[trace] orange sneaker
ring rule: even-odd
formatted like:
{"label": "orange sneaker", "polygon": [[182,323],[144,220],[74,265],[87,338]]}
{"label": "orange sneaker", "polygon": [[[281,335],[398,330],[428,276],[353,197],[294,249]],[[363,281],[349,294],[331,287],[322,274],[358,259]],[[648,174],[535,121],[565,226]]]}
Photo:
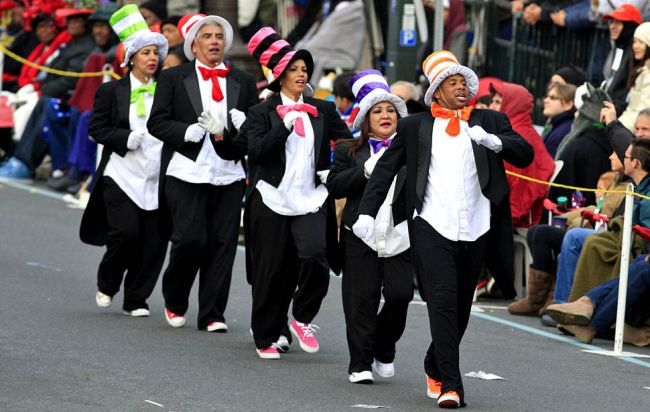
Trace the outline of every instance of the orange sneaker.
{"label": "orange sneaker", "polygon": [[456,408],[460,406],[460,397],[457,392],[452,390],[453,391],[448,391],[441,395],[438,399],[438,406],[442,408]]}
{"label": "orange sneaker", "polygon": [[432,399],[438,399],[441,394],[442,382],[432,378],[427,375],[426,374],[427,388],[427,396]]}

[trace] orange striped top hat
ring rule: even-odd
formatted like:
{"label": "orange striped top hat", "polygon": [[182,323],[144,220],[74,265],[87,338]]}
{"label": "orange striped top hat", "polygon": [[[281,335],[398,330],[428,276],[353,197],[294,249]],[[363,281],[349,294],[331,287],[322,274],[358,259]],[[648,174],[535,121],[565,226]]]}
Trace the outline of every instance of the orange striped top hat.
{"label": "orange striped top hat", "polygon": [[310,52],[304,49],[294,50],[288,42],[281,37],[270,27],[263,27],[253,35],[248,44],[248,50],[250,55],[259,61],[265,76],[268,82],[267,88],[276,92],[280,91],[280,83],[279,79],[290,64],[295,61],[301,59],[304,61],[307,68],[308,79],[310,79],[313,72],[314,65],[312,56]]}
{"label": "orange striped top hat", "polygon": [[188,60],[192,61],[196,57],[192,51],[192,44],[197,34],[201,27],[208,23],[215,23],[221,26],[223,30],[225,42],[224,53],[227,53],[231,47],[233,40],[233,31],[232,27],[227,20],[219,16],[214,15],[196,14],[189,14],[182,17],[178,23],[178,31],[184,41],[183,49],[184,53]]}
{"label": "orange striped top hat", "polygon": [[477,94],[479,86],[478,76],[469,68],[460,64],[455,56],[452,52],[445,50],[440,50],[429,55],[424,61],[422,65],[423,72],[427,77],[430,85],[425,94],[424,103],[431,106],[433,95],[443,81],[448,77],[459,74],[463,76],[466,80],[469,94],[467,99],[469,100]]}

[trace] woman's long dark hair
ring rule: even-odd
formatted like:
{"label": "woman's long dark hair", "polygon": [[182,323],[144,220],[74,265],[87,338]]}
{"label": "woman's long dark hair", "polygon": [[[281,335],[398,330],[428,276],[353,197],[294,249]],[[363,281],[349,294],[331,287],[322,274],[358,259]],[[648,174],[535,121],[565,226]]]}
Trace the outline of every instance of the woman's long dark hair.
{"label": "woman's long dark hair", "polygon": [[640,70],[645,64],[648,59],[650,59],[650,46],[644,43],[646,47],[644,55],[641,60],[636,60],[633,55],[631,57],[629,61],[628,70],[628,77],[626,87],[629,89],[633,87]]}

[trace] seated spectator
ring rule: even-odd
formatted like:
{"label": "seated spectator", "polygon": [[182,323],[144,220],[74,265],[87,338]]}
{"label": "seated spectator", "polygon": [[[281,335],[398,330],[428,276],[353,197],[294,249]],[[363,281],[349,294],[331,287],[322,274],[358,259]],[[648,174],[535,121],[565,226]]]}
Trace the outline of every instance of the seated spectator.
{"label": "seated spectator", "polygon": [[167,10],[166,1],[162,0],[148,0],[140,3],[139,10],[145,20],[151,31],[157,32],[161,33],[161,22],[168,17]]}
{"label": "seated spectator", "polygon": [[[577,90],[574,104],[578,110],[578,114],[572,125],[571,130],[563,139],[557,149],[555,159],[564,161],[563,166],[553,182],[573,186],[594,188],[602,174],[610,169],[609,157],[612,152],[612,147],[604,134],[604,126],[600,121],[600,111],[604,106],[603,102],[610,99],[605,93],[587,83]],[[554,201],[561,196],[571,197],[573,190],[557,187],[551,187],[548,197]],[[593,192],[583,192],[587,204],[595,204],[596,202]]]}
{"label": "seated spectator", "polygon": [[548,123],[542,135],[543,140],[546,148],[551,157],[555,156],[557,148],[563,139],[569,132],[574,119],[575,112],[574,101],[576,87],[570,84],[559,84],[553,83],[548,89],[544,101],[543,113],[548,119]]}
{"label": "seated spectator", "polygon": [[186,63],[187,59],[182,48],[176,47],[174,48],[170,48],[168,54],[165,58],[162,65],[162,70],[180,65]]}
{"label": "seated spectator", "polygon": [[476,109],[489,109],[492,99],[490,95],[484,95],[476,99],[476,104],[474,105]]}
{"label": "seated spectator", "polygon": [[633,53],[632,47],[633,36],[636,29],[642,22],[641,12],[637,8],[630,4],[624,4],[609,13],[604,15],[603,19],[608,22],[610,38],[610,51],[606,58],[603,67],[603,75],[605,80],[601,86],[608,94],[616,107],[618,115],[622,114],[627,105],[627,98],[629,87],[627,86],[628,70]]}
{"label": "seated spectator", "polygon": [[169,48],[173,48],[178,46],[182,46],[183,40],[178,30],[178,23],[180,19],[180,16],[169,16],[162,20],[160,24],[160,28],[161,32],[168,42]]}
{"label": "seated spectator", "polygon": [[627,85],[630,88],[628,96],[628,104],[625,110],[618,119],[629,130],[633,131],[635,121],[640,110],[650,106],[650,22],[646,22],[638,26],[635,31],[632,46],[633,56],[630,60],[630,64],[629,75]]}
{"label": "seated spectator", "polygon": [[[37,35],[38,20],[48,15],[44,13],[40,14],[39,18],[27,19],[23,18],[24,5],[11,2],[1,2],[0,7],[13,7],[12,11],[3,10],[11,13],[11,20],[7,26],[3,35],[3,41],[5,46],[12,52],[25,59],[42,40]],[[14,92],[18,90],[17,80],[23,66],[22,62],[9,58],[5,58],[3,62],[2,81],[2,90]],[[51,41],[59,30],[53,30],[54,32],[48,41]]]}
{"label": "seated spectator", "polygon": [[[51,74],[47,74],[43,81],[39,83],[42,95],[29,117],[25,130],[13,156],[0,168],[0,177],[19,178],[31,178],[47,153],[48,147],[44,134],[45,111],[53,98],[66,100],[71,94],[78,79]],[[85,60],[90,52],[95,46],[91,36],[86,32],[86,25],[88,16],[93,13],[93,9],[59,9],[56,14],[67,19],[67,31],[71,39],[56,57],[52,60],[50,67],[61,70],[75,72],[81,72]]]}
{"label": "seated spectator", "polygon": [[[546,312],[557,322],[560,329],[575,336],[579,340],[585,343],[591,343],[596,336],[611,338],[612,334],[612,329],[616,322],[619,287],[619,279],[615,278],[604,282],[590,290],[576,301],[569,303],[549,305]],[[637,257],[629,267],[626,300],[626,317],[623,336],[623,341],[639,347],[650,346],[650,326],[642,324],[648,319],[650,305],[648,303],[650,291],[650,270],[649,255],[645,254]],[[635,310],[639,310],[643,316],[635,316]]]}
{"label": "seated spectator", "polygon": [[[620,267],[620,254],[623,219],[621,215],[610,222],[606,231],[596,233],[592,230],[584,229],[575,229],[568,232],[563,241],[559,259],[556,281],[556,287],[553,299],[553,303],[566,303],[577,299],[593,287],[616,276]],[[636,186],[635,191],[646,196],[650,195],[650,178],[648,174],[650,167],[650,140],[644,139],[635,139],[626,150],[623,164],[625,173],[633,182]],[[650,227],[650,201],[643,199],[635,198],[631,224]],[[632,256],[636,256],[641,246],[640,242],[635,242],[631,250]]]}
{"label": "seated spectator", "polygon": [[355,72],[345,72],[337,75],[333,83],[332,92],[337,111],[341,118],[353,133],[353,137],[358,138],[360,135],[360,130],[354,131],[353,126],[354,122],[359,111],[359,107],[355,100],[355,96],[348,82],[355,76]]}
{"label": "seated spectator", "polygon": [[418,87],[411,82],[399,80],[393,83],[390,87],[392,93],[400,97],[405,103],[409,114],[413,114],[422,112],[426,110],[426,108],[420,101],[421,96]]}
{"label": "seated spectator", "polygon": [[[504,82],[500,85],[492,85],[492,101],[490,109],[505,113],[510,120],[513,129],[528,141],[533,148],[535,155],[533,162],[526,168],[519,169],[505,161],[505,169],[541,180],[547,181],[553,173],[555,166],[552,158],[548,153],[540,136],[535,129],[530,115],[533,108],[533,96],[527,89],[520,85]],[[510,189],[510,202],[513,226],[526,228],[539,223],[542,216],[543,206],[543,201],[546,196],[547,190],[545,186],[523,180],[513,176],[507,176]]]}

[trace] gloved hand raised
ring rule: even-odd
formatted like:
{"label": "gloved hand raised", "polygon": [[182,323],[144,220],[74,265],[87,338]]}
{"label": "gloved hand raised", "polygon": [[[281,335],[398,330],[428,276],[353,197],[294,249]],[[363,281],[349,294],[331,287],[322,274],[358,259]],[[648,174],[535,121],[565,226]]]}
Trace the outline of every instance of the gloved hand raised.
{"label": "gloved hand raised", "polygon": [[137,150],[140,146],[142,142],[144,139],[146,132],[142,130],[134,130],[132,131],[131,131],[128,137],[126,146],[130,150]]}
{"label": "gloved hand raised", "polygon": [[191,142],[196,143],[201,141],[205,135],[205,130],[197,123],[196,123],[189,126],[186,130],[184,138],[185,142]]}
{"label": "gloved hand raised", "polygon": [[291,131],[296,120],[296,119],[300,117],[300,112],[296,111],[290,111],[284,116],[283,121],[286,128]]}
{"label": "gloved hand raised", "polygon": [[353,225],[352,229],[354,234],[360,239],[365,241],[369,241],[372,237],[374,233],[374,220],[371,216],[367,215],[359,215],[357,222]]}
{"label": "gloved hand raised", "polygon": [[476,144],[484,146],[491,150],[496,152],[500,152],[502,148],[502,143],[500,139],[496,136],[485,131],[481,126],[476,125],[471,127],[465,126],[465,132],[467,133],[471,140],[475,142]]}
{"label": "gloved hand raised", "polygon": [[245,121],[246,119],[246,115],[241,111],[233,108],[228,112],[230,113],[232,122],[238,132]]}
{"label": "gloved hand raised", "polygon": [[203,112],[197,120],[200,127],[212,135],[218,136],[223,134],[224,125],[221,121],[219,116],[214,116],[209,112]]}

